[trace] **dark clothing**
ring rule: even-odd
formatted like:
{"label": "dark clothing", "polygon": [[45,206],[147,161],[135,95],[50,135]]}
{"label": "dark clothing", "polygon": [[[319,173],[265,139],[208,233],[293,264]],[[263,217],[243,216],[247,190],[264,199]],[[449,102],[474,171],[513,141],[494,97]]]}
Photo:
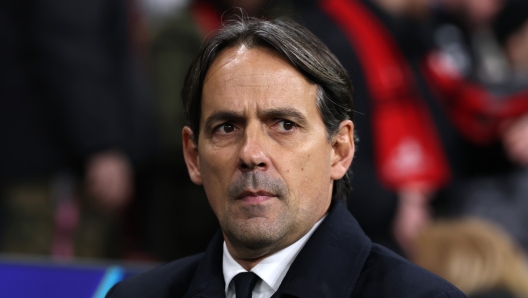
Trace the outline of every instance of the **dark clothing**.
{"label": "dark clothing", "polygon": [[[446,281],[400,257],[384,247],[374,243],[365,235],[354,218],[346,209],[342,203],[338,202],[331,206],[327,217],[313,234],[294,261],[274,297],[407,297],[467,297]],[[204,253],[175,261],[148,272],[123,281],[112,289],[107,296],[111,298],[124,297],[225,297],[225,286],[222,270],[223,239],[220,231],[215,236]]]}
{"label": "dark clothing", "polygon": [[[504,73],[503,67],[497,67],[499,57],[484,57],[481,52],[487,51],[480,48],[475,36],[464,24],[463,16],[453,14],[438,9],[434,11],[431,29],[428,35],[430,39],[430,44],[454,61],[458,72],[467,80],[485,87],[492,94],[503,96],[517,92],[521,90],[510,85],[512,78],[504,78],[505,82],[501,80],[489,78],[489,73],[493,72],[502,77],[507,77]],[[458,154],[464,158],[464,178],[475,178],[488,177],[492,175],[505,175],[516,170],[517,166],[510,161],[501,142],[497,140],[488,144],[478,144],[465,140],[462,144],[461,149]],[[484,67],[486,59],[495,59],[493,71]],[[496,98],[497,102],[508,99]]]}
{"label": "dark clothing", "polygon": [[25,0],[21,1],[3,1],[0,5],[0,134],[0,183],[10,180],[26,180],[32,178],[48,177],[64,169],[79,172],[87,158],[99,152],[109,150],[121,150],[134,162],[143,161],[152,151],[153,122],[152,105],[146,93],[146,84],[142,80],[138,63],[135,59],[129,42],[125,2],[121,0],[80,1],[50,0],[40,1]]}
{"label": "dark clothing", "polygon": [[[75,253],[82,256],[99,257],[117,257],[117,218],[96,207],[93,199],[80,190],[85,163],[101,152],[120,151],[132,162],[136,176],[135,187],[141,184],[139,176],[154,153],[155,136],[152,106],[138,60],[133,51],[129,38],[127,2],[123,0],[20,0],[22,1],[0,1],[0,202],[1,206],[0,247],[4,252],[21,253],[50,253],[52,245],[58,251],[66,251],[58,243],[78,243]],[[77,203],[81,205],[80,220],[60,220],[60,210],[68,210],[70,219],[78,215],[74,208],[63,207]],[[58,235],[69,234],[59,241]],[[116,248],[106,248],[107,244]]]}

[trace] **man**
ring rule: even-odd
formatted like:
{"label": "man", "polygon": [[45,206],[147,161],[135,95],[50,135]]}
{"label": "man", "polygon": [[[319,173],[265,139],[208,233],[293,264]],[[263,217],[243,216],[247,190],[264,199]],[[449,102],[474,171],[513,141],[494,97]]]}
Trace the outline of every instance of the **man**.
{"label": "man", "polygon": [[203,47],[188,73],[182,94],[188,126],[183,129],[184,155],[192,181],[203,185],[210,204],[220,223],[221,231],[213,239],[205,253],[178,260],[120,283],[109,292],[108,297],[251,297],[297,297],[465,297],[462,293],[445,281],[399,257],[385,248],[373,243],[366,237],[341,201],[347,197],[348,181],[347,172],[354,154],[352,87],[345,70],[323,44],[308,31],[296,24],[282,21],[264,21],[251,19],[235,22],[225,27]]}

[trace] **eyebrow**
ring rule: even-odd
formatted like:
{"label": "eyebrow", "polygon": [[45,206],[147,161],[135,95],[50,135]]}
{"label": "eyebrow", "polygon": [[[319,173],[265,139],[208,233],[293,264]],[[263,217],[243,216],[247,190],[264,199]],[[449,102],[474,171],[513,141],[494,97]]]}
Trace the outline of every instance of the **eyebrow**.
{"label": "eyebrow", "polygon": [[277,119],[285,118],[289,119],[293,121],[302,126],[305,126],[308,122],[306,117],[298,110],[294,108],[273,108],[271,109],[267,109],[261,112],[259,112],[259,117],[268,118],[279,118]]}
{"label": "eyebrow", "polygon": [[210,130],[215,123],[227,121],[227,120],[242,121],[244,117],[241,113],[231,110],[221,110],[213,112],[209,117],[208,116],[204,124],[204,130],[206,131]]}
{"label": "eyebrow", "polygon": [[[290,119],[295,122],[301,126],[305,126],[308,122],[306,117],[298,110],[294,108],[272,108],[261,111],[259,111],[258,116],[261,118],[286,118]],[[205,131],[211,130],[215,123],[222,122],[230,120],[236,122],[243,122],[245,117],[244,117],[243,113],[231,110],[220,110],[212,113],[205,121],[204,126]]]}

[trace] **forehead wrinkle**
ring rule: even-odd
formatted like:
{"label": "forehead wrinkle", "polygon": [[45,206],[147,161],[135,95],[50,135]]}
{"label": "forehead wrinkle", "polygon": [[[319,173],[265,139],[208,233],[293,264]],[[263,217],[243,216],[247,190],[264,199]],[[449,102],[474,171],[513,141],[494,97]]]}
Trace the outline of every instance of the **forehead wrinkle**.
{"label": "forehead wrinkle", "polygon": [[[297,80],[291,76],[293,71],[289,69],[279,69],[272,72],[266,71],[268,72],[246,72],[239,74],[231,74],[224,80],[227,81],[231,81],[237,79],[243,78],[264,77],[269,77],[279,79],[276,77],[283,77],[287,78],[291,80]],[[256,70],[260,71],[260,68]],[[282,79],[281,82],[283,81]]]}
{"label": "forehead wrinkle", "polygon": [[[288,94],[294,95],[299,92],[298,96],[307,96],[303,93],[307,91],[314,96],[313,100],[316,101],[316,85],[309,81],[294,68],[286,66],[282,63],[276,65],[277,60],[288,63],[274,52],[262,53],[258,50],[252,49],[247,50],[242,47],[237,50],[232,48],[226,49],[223,56],[219,55],[215,60],[210,70],[206,75],[207,83],[204,79],[203,96],[207,95],[216,98],[217,108],[223,109],[222,106],[228,108],[243,109],[242,114],[248,117],[249,105],[255,105],[258,110],[270,107],[280,107],[283,103],[288,105]],[[253,59],[248,60],[250,54],[259,56],[264,55],[271,58],[269,62],[264,64],[256,58],[257,63],[253,63]],[[234,97],[244,96],[238,101],[230,102],[235,105],[228,107],[221,103],[232,100],[225,96]],[[259,96],[259,100],[250,100],[252,96]],[[243,90],[247,90],[251,92],[246,94]],[[230,92],[235,92],[235,96]],[[287,102],[283,102],[285,98]]]}
{"label": "forehead wrinkle", "polygon": [[[232,88],[235,93],[245,98],[246,97],[258,96],[260,99],[256,101],[249,100],[252,102],[257,103],[260,105],[265,104],[269,104],[273,105],[280,104],[282,100],[286,99],[290,95],[305,96],[305,91],[311,93],[310,87],[302,86],[291,80],[286,76],[283,77],[287,80],[279,78],[275,81],[265,80],[256,81],[252,80],[246,80],[234,82],[232,77],[223,84],[219,84],[218,88],[214,94],[217,96],[222,97],[224,92],[229,92],[228,90]],[[314,92],[313,98],[317,97]]]}
{"label": "forehead wrinkle", "polygon": [[[308,87],[281,80],[277,84],[264,80],[259,84],[236,84],[230,87],[229,84],[219,84],[217,91],[209,94],[218,99],[219,107],[225,105],[221,103],[231,102],[230,107],[225,107],[232,110],[237,107],[242,109],[244,114],[250,112],[245,109],[252,109],[248,106],[254,106],[258,112],[259,116],[268,113],[278,115],[282,113],[285,116],[295,116],[294,113],[288,113],[293,109],[302,114],[298,107],[290,108],[288,105],[290,104],[286,94],[291,94],[302,88],[303,92],[311,88],[309,94],[298,94],[302,96],[310,95],[305,99],[316,101],[316,90],[315,85],[311,83]],[[234,88],[236,96],[231,95],[227,96],[221,89],[225,90],[230,88]],[[253,94],[259,96],[258,99],[252,100]],[[251,93],[246,93],[241,90],[251,90]]]}

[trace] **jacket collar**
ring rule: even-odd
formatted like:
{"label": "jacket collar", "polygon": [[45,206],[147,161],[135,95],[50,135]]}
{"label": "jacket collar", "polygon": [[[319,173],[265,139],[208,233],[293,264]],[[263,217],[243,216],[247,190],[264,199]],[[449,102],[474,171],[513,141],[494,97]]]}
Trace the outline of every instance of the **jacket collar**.
{"label": "jacket collar", "polygon": [[225,297],[225,285],[222,268],[223,244],[224,240],[220,229],[214,236],[207,248],[204,257],[200,263],[194,275],[194,277],[184,298],[213,297],[217,298],[220,297]]}
{"label": "jacket collar", "polygon": [[[357,222],[341,202],[333,202],[331,206],[327,217],[309,239],[294,261],[274,297],[290,296],[297,297],[349,297],[360,274],[371,249],[372,244],[370,240],[364,233]],[[185,297],[225,297],[225,288],[222,270],[222,245],[223,241],[222,234],[218,232],[209,245]]]}
{"label": "jacket collar", "polygon": [[279,289],[273,297],[289,296],[298,297],[350,297],[355,284],[359,277],[371,249],[372,243],[362,230],[357,222],[346,208],[342,202],[333,202],[326,219],[310,238],[293,263],[285,277]]}

